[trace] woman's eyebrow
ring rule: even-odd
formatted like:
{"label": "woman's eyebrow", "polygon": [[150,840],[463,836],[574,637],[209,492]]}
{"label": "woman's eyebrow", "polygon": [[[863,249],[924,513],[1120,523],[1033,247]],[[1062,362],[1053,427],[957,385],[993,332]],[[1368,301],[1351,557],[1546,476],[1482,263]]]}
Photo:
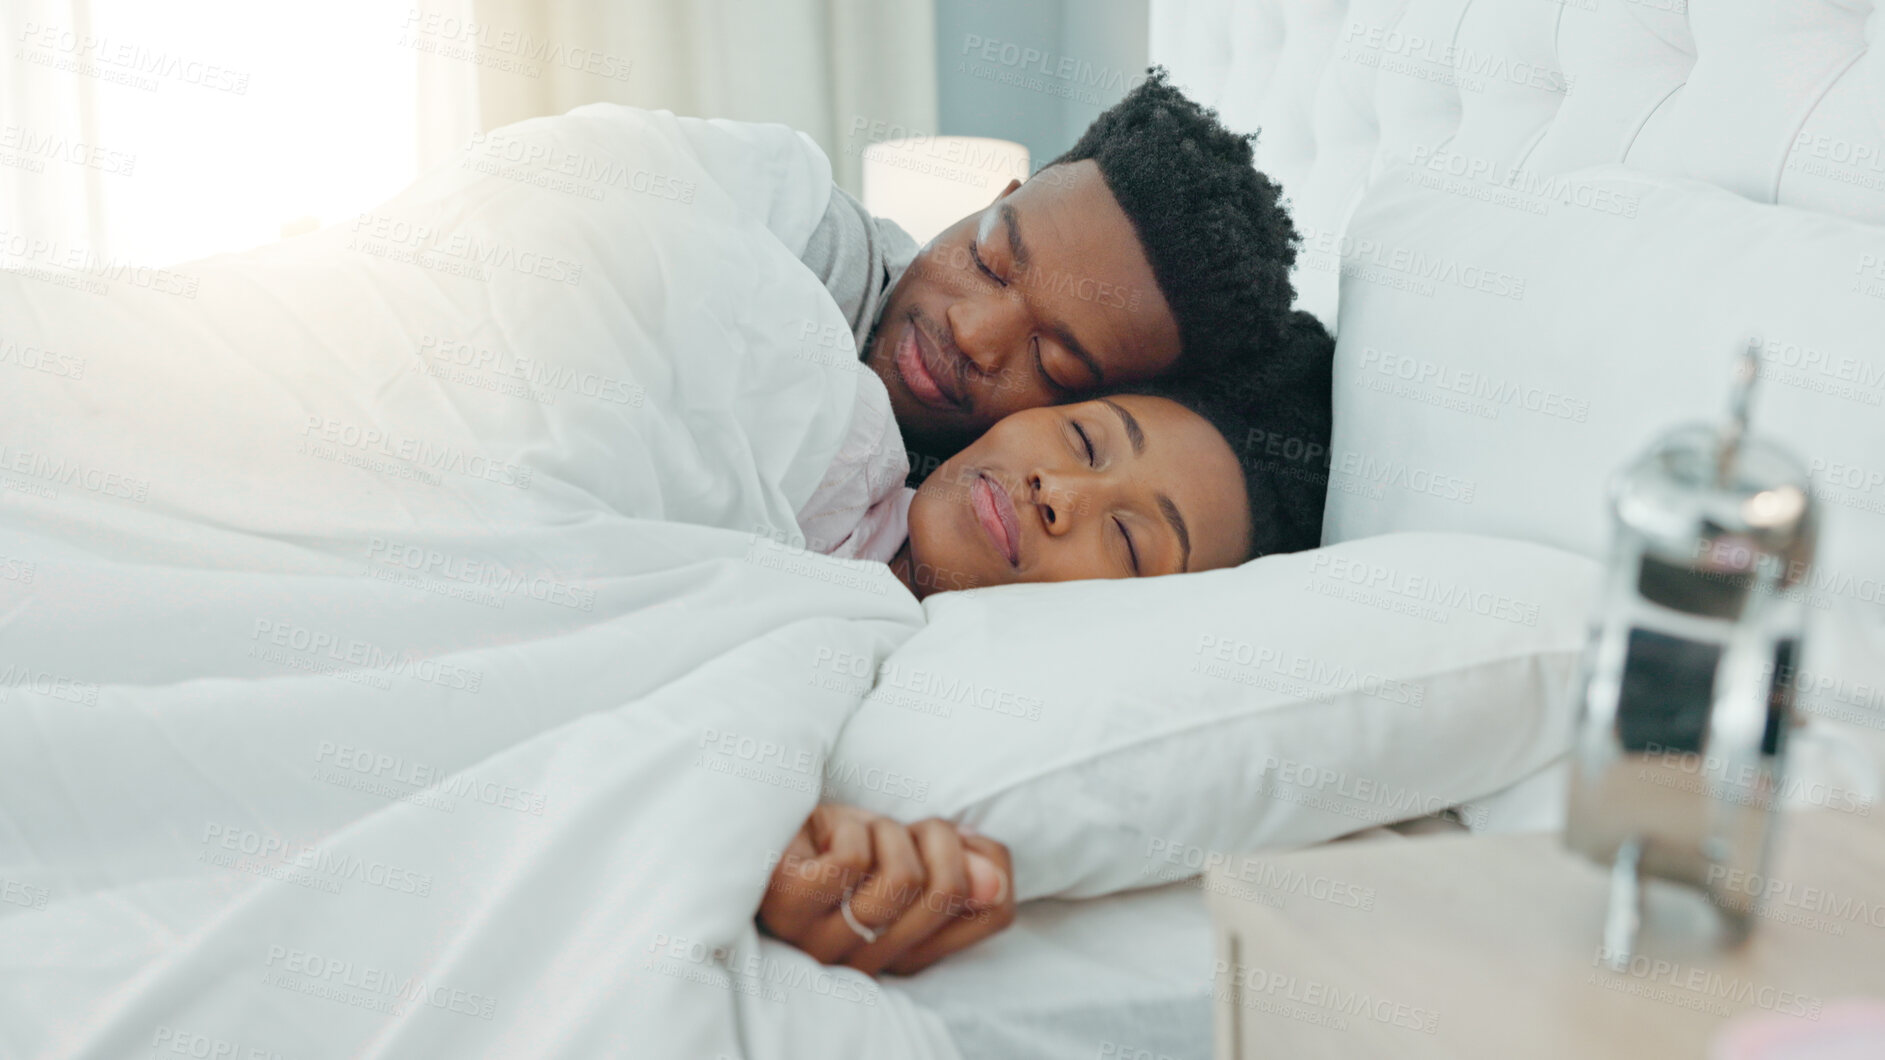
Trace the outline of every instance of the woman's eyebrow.
{"label": "woman's eyebrow", "polygon": [[[1191,544],[1186,520],[1169,496],[1161,492],[1155,495],[1157,506],[1176,537],[1180,548],[1180,561],[1178,571],[1182,573],[1188,571]],[[1100,397],[1099,402],[1113,411],[1121,421],[1136,457],[1143,455],[1145,444],[1145,434],[1141,424],[1131,412],[1110,399]]]}
{"label": "woman's eyebrow", "polygon": [[1100,398],[1099,402],[1113,411],[1121,420],[1135,456],[1143,455],[1145,444],[1145,434],[1138,420],[1126,409],[1110,399]]}
{"label": "woman's eyebrow", "polygon": [[1158,493],[1155,498],[1161,512],[1176,535],[1181,549],[1181,554],[1178,572],[1183,573],[1188,571],[1189,558],[1191,553],[1191,546],[1186,521],[1172,500],[1165,493]]}

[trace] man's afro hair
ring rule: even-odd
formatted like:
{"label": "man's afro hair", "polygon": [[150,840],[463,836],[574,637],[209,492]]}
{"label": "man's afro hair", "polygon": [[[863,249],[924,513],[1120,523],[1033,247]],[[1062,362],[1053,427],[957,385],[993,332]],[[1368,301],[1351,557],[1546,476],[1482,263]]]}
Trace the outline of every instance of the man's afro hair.
{"label": "man's afro hair", "polygon": [[1294,292],[1289,274],[1300,238],[1280,200],[1280,188],[1253,167],[1252,136],[1236,135],[1221,124],[1215,112],[1188,99],[1170,83],[1164,67],[1152,67],[1144,81],[1093,122],[1077,142],[1049,166],[1092,159],[1138,235],[1159,286],[1177,322],[1181,344],[1180,373],[1214,369],[1234,361],[1265,358],[1289,339]]}
{"label": "man's afro hair", "polygon": [[1253,139],[1225,129],[1215,112],[1190,100],[1171,84],[1163,67],[1153,67],[1144,82],[1096,120],[1074,146],[1050,165],[1092,159],[1132,224],[1179,327],[1182,353],[1175,370],[1150,384],[1120,386],[1118,392],[1154,393],[1178,401],[1210,421],[1237,452],[1244,474],[1252,525],[1247,555],[1258,556],[1318,547],[1328,483],[1333,339],[1313,315],[1294,309],[1290,273],[1300,238],[1273,182],[1253,167]]}
{"label": "man's afro hair", "polygon": [[1261,367],[1235,363],[1219,370],[1118,386],[1113,393],[1154,395],[1177,402],[1208,421],[1227,442],[1240,461],[1251,529],[1243,551],[1244,559],[1316,548],[1320,545],[1330,466],[1332,338],[1317,318],[1302,310],[1289,315],[1287,339]]}

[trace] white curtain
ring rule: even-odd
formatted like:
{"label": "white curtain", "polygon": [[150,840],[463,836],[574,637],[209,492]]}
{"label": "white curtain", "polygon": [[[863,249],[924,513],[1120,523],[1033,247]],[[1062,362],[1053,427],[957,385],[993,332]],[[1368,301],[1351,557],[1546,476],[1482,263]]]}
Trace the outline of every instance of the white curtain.
{"label": "white curtain", "polygon": [[344,222],[390,195],[481,130],[603,99],[703,116],[782,122],[807,131],[830,155],[838,183],[857,194],[860,154],[872,139],[936,131],[935,20],[929,0],[324,0],[0,0],[0,268],[36,268],[82,260],[161,265],[265,242],[321,225]]}
{"label": "white curtain", "polygon": [[612,101],[694,115],[786,123],[811,135],[831,157],[837,182],[857,194],[861,152],[873,138],[937,131],[934,0],[467,0],[479,20],[478,123],[486,130],[521,118],[561,112],[591,101]]}
{"label": "white curtain", "polygon": [[101,226],[106,182],[118,174],[82,164],[85,153],[46,145],[44,141],[55,132],[64,132],[84,144],[97,144],[95,82],[85,77],[57,75],[34,64],[41,54],[35,35],[62,13],[64,24],[84,34],[90,31],[89,10],[80,2],[61,12],[52,5],[30,6],[8,0],[0,0],[0,105],[0,241],[0,267],[27,267],[35,264],[31,240],[54,240],[64,244],[88,244]]}

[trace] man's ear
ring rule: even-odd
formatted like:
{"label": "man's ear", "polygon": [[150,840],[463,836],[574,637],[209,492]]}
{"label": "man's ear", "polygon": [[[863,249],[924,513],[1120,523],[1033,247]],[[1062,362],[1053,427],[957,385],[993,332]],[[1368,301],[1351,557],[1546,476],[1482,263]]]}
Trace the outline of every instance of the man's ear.
{"label": "man's ear", "polygon": [[993,202],[997,202],[1011,194],[1021,186],[1023,182],[1019,179],[1012,179],[1001,192],[1000,191]]}

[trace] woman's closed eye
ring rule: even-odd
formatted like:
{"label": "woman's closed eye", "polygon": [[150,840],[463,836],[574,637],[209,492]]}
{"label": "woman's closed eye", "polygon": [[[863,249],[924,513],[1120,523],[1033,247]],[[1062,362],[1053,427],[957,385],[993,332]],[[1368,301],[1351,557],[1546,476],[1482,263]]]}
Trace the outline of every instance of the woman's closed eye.
{"label": "woman's closed eye", "polygon": [[1128,557],[1128,566],[1132,576],[1137,577],[1143,575],[1138,554],[1134,540],[1124,521],[1115,517],[1114,521],[1123,537]]}
{"label": "woman's closed eye", "polygon": [[1080,448],[1089,466],[1097,468],[1098,464],[1097,453],[1091,438],[1088,433],[1078,420],[1069,420],[1070,424],[1078,437]]}

